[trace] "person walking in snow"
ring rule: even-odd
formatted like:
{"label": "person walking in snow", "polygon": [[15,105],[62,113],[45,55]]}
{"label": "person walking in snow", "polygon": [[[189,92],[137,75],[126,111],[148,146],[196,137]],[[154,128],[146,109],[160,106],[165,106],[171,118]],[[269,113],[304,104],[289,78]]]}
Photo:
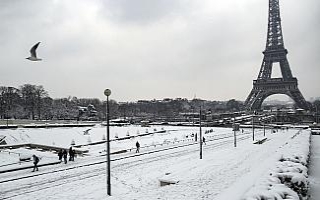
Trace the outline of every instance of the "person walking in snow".
{"label": "person walking in snow", "polygon": [[37,171],[38,171],[38,166],[37,166],[39,162],[39,157],[38,157],[35,155],[31,156],[33,157],[33,161],[34,167],[32,172]]}
{"label": "person walking in snow", "polygon": [[74,161],[74,151],[71,146],[69,149],[69,161]]}
{"label": "person walking in snow", "polygon": [[203,144],[206,144],[205,139],[205,137],[203,137]]}
{"label": "person walking in snow", "polygon": [[139,153],[140,147],[140,145],[138,141],[136,143],[136,153]]}
{"label": "person walking in snow", "polygon": [[58,153],[59,160],[62,161],[63,153],[61,148]]}
{"label": "person walking in snow", "polygon": [[67,156],[68,154],[65,148],[63,152],[64,163],[67,164]]}

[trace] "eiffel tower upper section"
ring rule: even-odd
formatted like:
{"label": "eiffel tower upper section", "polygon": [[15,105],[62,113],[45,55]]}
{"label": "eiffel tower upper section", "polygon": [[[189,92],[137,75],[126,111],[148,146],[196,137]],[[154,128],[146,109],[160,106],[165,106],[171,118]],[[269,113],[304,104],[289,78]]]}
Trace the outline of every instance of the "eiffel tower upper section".
{"label": "eiffel tower upper section", "polygon": [[280,13],[279,0],[270,0],[269,3],[268,31],[267,35],[266,48],[264,52],[264,59],[257,79],[270,79],[272,72],[272,64],[276,62],[280,63],[281,72],[284,80],[289,80],[293,78],[288,61],[286,56],[288,52],[285,48],[284,45],[281,22]]}
{"label": "eiffel tower upper section", "polygon": [[[253,88],[246,100],[245,103],[247,110],[256,110],[261,109],[262,102],[269,96],[275,94],[284,94],[289,96],[296,102],[297,106],[301,108],[308,109],[308,105],[298,88],[298,82],[296,78],[292,74],[287,57],[288,52],[284,46],[280,14],[279,0],[269,0],[269,5],[268,28],[266,46],[265,50],[263,52],[264,56],[263,60],[257,80],[253,80]],[[279,63],[282,76],[281,78],[271,78],[272,73],[273,63]]]}

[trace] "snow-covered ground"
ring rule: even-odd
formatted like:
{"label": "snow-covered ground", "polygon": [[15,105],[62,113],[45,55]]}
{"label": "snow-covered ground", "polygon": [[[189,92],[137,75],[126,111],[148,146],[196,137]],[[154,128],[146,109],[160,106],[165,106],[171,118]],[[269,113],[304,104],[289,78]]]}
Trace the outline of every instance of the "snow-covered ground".
{"label": "snow-covered ground", "polygon": [[[227,128],[215,128],[207,127],[203,128],[203,134],[206,138],[206,142],[203,146],[203,159],[199,159],[199,143],[195,142],[191,136],[196,133],[199,137],[199,128],[193,127],[160,127],[153,126],[148,129],[136,126],[128,127],[111,127],[111,134],[113,139],[116,135],[120,138],[129,135],[137,136],[131,139],[111,142],[111,152],[126,148],[128,152],[111,156],[111,190],[112,196],[108,199],[138,199],[142,200],[157,199],[219,199],[223,200],[250,199],[266,191],[275,196],[284,191],[288,191],[283,199],[300,199],[286,185],[279,182],[270,182],[270,173],[281,173],[279,169],[292,174],[296,173],[288,162],[295,158],[302,164],[308,155],[310,131],[301,131],[297,129],[281,130],[272,134],[270,130],[266,131],[267,140],[262,144],[253,144],[251,128],[237,133],[237,147],[234,147],[233,132]],[[38,171],[32,173],[30,169],[0,174],[0,198],[6,199],[103,199],[107,197],[106,182],[105,144],[85,146],[90,152],[85,156],[76,158],[75,162],[42,167]],[[84,128],[27,129],[1,130],[0,135],[5,135],[10,143],[37,143],[64,147],[68,148],[73,140],[78,144],[86,144],[102,140],[106,131],[104,127],[97,126],[88,131]],[[8,165],[14,167],[18,155],[27,149],[20,149],[0,151],[0,165]],[[45,154],[40,162],[45,162],[46,158],[57,158],[56,154],[48,152],[40,152],[28,148],[30,154]],[[160,187],[160,180],[176,182],[176,184]],[[135,153],[135,141],[140,141],[142,147],[139,153]],[[264,138],[262,129],[256,131],[255,139],[260,139]],[[166,131],[146,136],[138,136],[142,133],[160,131]],[[270,192],[270,184],[276,185],[276,190]],[[297,169],[302,169],[302,176],[305,172],[301,165]],[[294,179],[304,181],[303,177]],[[9,156],[8,151],[13,152]]]}

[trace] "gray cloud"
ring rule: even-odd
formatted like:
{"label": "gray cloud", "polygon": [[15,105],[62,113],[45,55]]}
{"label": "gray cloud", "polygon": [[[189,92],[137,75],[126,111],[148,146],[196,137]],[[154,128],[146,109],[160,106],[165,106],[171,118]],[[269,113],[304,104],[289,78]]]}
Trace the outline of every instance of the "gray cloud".
{"label": "gray cloud", "polygon": [[[229,0],[212,1],[208,0],[200,1],[165,0],[155,1],[141,0],[137,1],[123,0],[119,1],[77,0],[25,1],[15,0],[13,1],[0,1],[0,56],[1,64],[0,85],[17,86],[25,83],[42,84],[52,97],[64,97],[69,95],[104,98],[103,91],[105,87],[111,88],[113,98],[120,101],[126,101],[170,97],[181,97],[192,98],[195,94],[202,99],[223,100],[233,98],[244,100],[252,88],[252,80],[257,77],[262,60],[266,37],[268,2],[252,0],[239,1]],[[282,24],[284,33],[285,45],[289,51],[288,57],[294,75],[298,77],[300,89],[307,99],[314,96],[319,96],[319,45],[319,1],[311,0],[306,2],[290,1],[281,1]],[[27,62],[24,58],[28,56],[29,48],[38,41],[42,41],[38,53],[44,60],[39,63]]]}
{"label": "gray cloud", "polygon": [[191,5],[191,1],[187,0],[184,1],[180,0],[171,1],[173,0],[159,0],[155,1],[143,0],[137,0],[133,1],[129,0],[123,0],[115,1],[109,0],[103,2],[104,8],[102,11],[103,13],[108,10],[105,14],[117,22],[128,24],[129,23],[144,25],[156,22],[165,18],[176,15],[179,15],[185,11],[187,4]]}

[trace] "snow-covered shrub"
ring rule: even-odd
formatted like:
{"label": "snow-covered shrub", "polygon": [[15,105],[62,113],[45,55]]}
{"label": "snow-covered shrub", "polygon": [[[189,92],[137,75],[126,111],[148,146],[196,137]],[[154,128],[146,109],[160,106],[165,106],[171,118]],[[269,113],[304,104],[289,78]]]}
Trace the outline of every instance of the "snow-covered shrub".
{"label": "snow-covered shrub", "polygon": [[249,196],[244,200],[279,200],[283,199],[290,200],[288,199],[295,200],[299,200],[299,197],[294,191],[282,184],[272,184],[262,187],[258,187],[253,191],[248,192],[247,196]]}
{"label": "snow-covered shrub", "polygon": [[247,200],[267,200],[271,199],[273,200],[278,199],[276,200],[286,199],[303,200],[307,199],[308,181],[308,171],[307,164],[309,159],[310,149],[310,136],[311,136],[309,132],[300,131],[292,137],[290,141],[285,144],[285,150],[276,164],[275,168],[271,169],[269,175],[262,181],[253,186],[245,195],[242,199]]}
{"label": "snow-covered shrub", "polygon": [[284,184],[293,190],[300,195],[304,196],[304,198],[307,194],[308,186],[308,178],[307,171],[308,171],[307,167],[302,164],[303,163],[298,163],[291,161],[284,161],[279,163],[278,170],[278,171],[271,175],[279,179],[282,184]]}

